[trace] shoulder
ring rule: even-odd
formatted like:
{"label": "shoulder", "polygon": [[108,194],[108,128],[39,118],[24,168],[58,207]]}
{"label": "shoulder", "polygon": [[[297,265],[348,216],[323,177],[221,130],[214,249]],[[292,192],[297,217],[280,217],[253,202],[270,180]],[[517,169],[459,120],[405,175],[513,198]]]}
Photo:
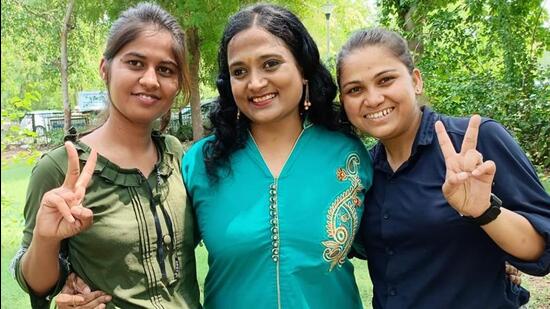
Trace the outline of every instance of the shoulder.
{"label": "shoulder", "polygon": [[[483,117],[482,116],[478,134],[478,146],[488,142],[493,141],[498,139],[513,140],[511,134],[498,122],[490,118]],[[470,117],[456,117],[438,114],[437,118],[442,121],[449,136],[453,142],[462,142],[470,120]]]}
{"label": "shoulder", "polygon": [[153,134],[153,138],[159,139],[164,146],[165,148],[168,152],[172,153],[180,159],[183,154],[184,150],[182,145],[178,138],[174,136],[166,134],[161,134],[157,135]]}
{"label": "shoulder", "polygon": [[330,145],[344,145],[361,148],[365,148],[363,144],[360,139],[356,136],[344,133],[340,131],[330,130],[325,128],[321,126],[316,126],[311,128],[310,128],[315,136],[318,142],[323,143]]}
{"label": "shoulder", "polygon": [[33,175],[37,173],[42,174],[42,173],[47,174],[58,172],[63,174],[66,172],[67,160],[67,154],[64,146],[60,146],[53,149],[42,155],[36,164],[33,170]]}
{"label": "shoulder", "polygon": [[204,148],[207,143],[214,140],[214,136],[210,136],[203,138],[196,142],[187,150],[183,156],[182,163],[182,173],[185,181],[187,185],[191,178],[196,179],[197,175],[202,175],[206,173],[205,170],[206,168],[204,162]]}
{"label": "shoulder", "polygon": [[201,139],[194,143],[193,144],[185,153],[183,159],[184,162],[188,162],[191,160],[202,160],[203,158],[203,154],[204,148],[206,144],[212,141],[214,141],[215,137],[213,136],[208,136]]}

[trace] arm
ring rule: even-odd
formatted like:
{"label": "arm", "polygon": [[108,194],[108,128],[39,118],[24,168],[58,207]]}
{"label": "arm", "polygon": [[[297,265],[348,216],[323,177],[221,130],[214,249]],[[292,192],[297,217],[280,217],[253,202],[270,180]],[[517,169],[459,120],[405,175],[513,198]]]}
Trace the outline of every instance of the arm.
{"label": "arm", "polygon": [[37,295],[45,295],[53,288],[59,279],[59,267],[58,258],[62,240],[77,234],[91,225],[92,221],[92,211],[85,208],[80,204],[84,196],[86,187],[93,173],[95,167],[96,153],[92,152],[80,175],[78,155],[72,143],[66,143],[68,159],[68,167],[64,182],[61,186],[47,192],[42,198],[36,214],[36,220],[29,248],[21,258],[20,266],[22,275],[29,289]]}
{"label": "arm", "polygon": [[[480,121],[480,116],[472,116],[459,153],[456,152],[450,139],[442,123],[438,121],[436,125],[436,131],[447,168],[445,181],[442,188],[443,193],[450,205],[464,216],[479,217],[489,208],[489,203],[492,186],[496,171],[496,164],[492,161],[484,161],[481,153],[476,150]],[[482,227],[487,234],[506,252],[522,260],[531,261],[541,258],[545,247],[545,240],[525,217],[520,214],[507,209],[503,209],[499,217],[490,223]]]}

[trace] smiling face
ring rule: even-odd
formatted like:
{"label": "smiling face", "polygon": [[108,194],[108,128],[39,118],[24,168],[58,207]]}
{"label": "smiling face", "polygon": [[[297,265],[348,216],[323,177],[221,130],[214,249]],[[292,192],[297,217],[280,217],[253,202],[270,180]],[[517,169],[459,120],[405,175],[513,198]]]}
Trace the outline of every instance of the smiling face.
{"label": "smiling face", "polygon": [[361,131],[381,140],[382,142],[410,134],[415,129],[420,117],[420,110],[416,101],[416,95],[422,92],[422,81],[420,72],[415,68],[411,75],[406,66],[385,47],[373,45],[354,50],[343,59],[341,67],[340,79],[341,91],[340,98],[350,122]]}
{"label": "smiling face", "polygon": [[100,67],[102,76],[107,82],[111,103],[110,118],[124,119],[130,122],[150,126],[154,120],[167,112],[170,108],[179,89],[178,75],[179,71],[172,49],[173,39],[168,31],[149,27],[139,34],[137,38],[124,46],[109,63],[102,59]]}
{"label": "smiling face", "polygon": [[300,122],[299,111],[299,105],[303,90],[304,81],[295,59],[283,41],[262,28],[252,27],[235,35],[228,44],[228,59],[231,87],[234,99],[240,111],[250,119],[252,127],[259,125],[278,123],[285,125],[292,122]]}

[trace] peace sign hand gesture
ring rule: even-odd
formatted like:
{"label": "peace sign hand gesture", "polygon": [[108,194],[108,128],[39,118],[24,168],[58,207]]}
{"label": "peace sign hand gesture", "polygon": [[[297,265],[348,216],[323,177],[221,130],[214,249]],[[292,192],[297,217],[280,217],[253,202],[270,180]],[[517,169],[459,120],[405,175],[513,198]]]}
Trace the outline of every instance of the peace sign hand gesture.
{"label": "peace sign hand gesture", "polygon": [[71,142],[66,142],[65,146],[68,158],[68,166],[64,182],[60,187],[51,190],[45,193],[43,197],[37,214],[35,230],[34,234],[46,238],[61,240],[73,236],[90,227],[93,221],[93,214],[91,210],[84,207],[81,204],[85,194],[86,188],[93,174],[95,168],[97,157],[96,151],[92,150],[90,155],[82,171],[80,171],[78,154],[74,146]]}
{"label": "peace sign hand gesture", "polygon": [[446,166],[446,177],[442,189],[443,194],[451,206],[461,214],[467,216],[478,217],[484,213],[488,208],[490,204],[490,196],[492,183],[496,170],[496,166],[493,161],[484,161],[481,153],[476,150],[479,128],[481,120],[479,115],[474,115],[470,119],[461,148],[459,153],[456,152],[444,126],[440,120],[436,122],[435,127],[441,150],[443,154]]}

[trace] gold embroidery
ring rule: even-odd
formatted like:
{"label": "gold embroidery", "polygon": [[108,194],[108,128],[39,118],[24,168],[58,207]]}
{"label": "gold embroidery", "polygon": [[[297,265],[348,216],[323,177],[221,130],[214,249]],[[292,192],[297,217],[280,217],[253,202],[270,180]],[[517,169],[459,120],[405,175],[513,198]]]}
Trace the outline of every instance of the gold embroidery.
{"label": "gold embroidery", "polygon": [[345,262],[346,256],[351,246],[359,224],[356,208],[361,207],[361,202],[358,194],[363,188],[358,172],[360,160],[358,154],[352,153],[347,157],[345,168],[339,168],[336,172],[336,176],[339,181],[344,181],[348,180],[350,184],[349,188],[339,195],[331,205],[327,215],[326,231],[330,240],[323,241],[322,243],[325,247],[323,254],[324,260],[330,263],[329,272],[337,265],[340,266]]}

